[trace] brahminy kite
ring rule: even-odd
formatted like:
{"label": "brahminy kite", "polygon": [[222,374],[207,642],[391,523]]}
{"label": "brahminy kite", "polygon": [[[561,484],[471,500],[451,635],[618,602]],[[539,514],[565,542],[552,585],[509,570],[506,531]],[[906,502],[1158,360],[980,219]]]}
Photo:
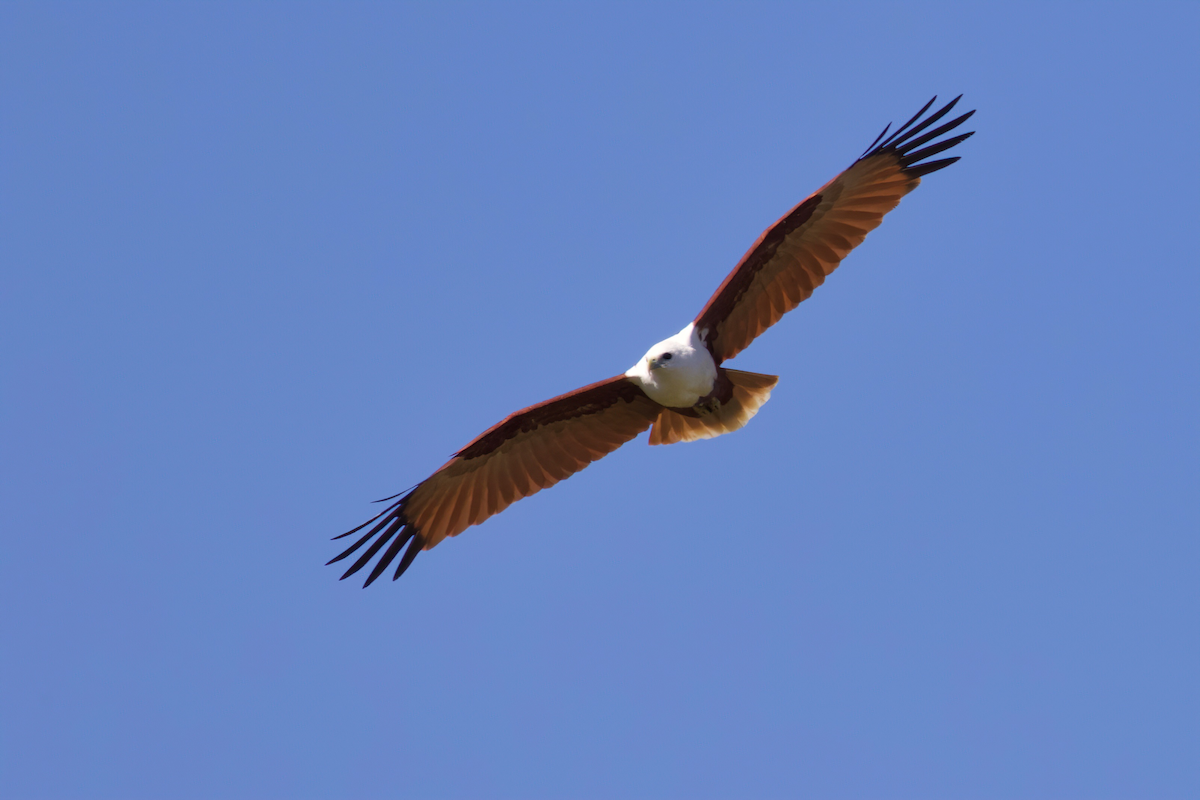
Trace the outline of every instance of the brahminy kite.
{"label": "brahminy kite", "polygon": [[959,157],[925,160],[966,140],[974,131],[935,141],[971,117],[973,110],[923,134],[955,106],[961,96],[922,120],[936,97],[888,138],[890,123],[858,160],[770,226],[749,249],[694,320],[675,335],[656,344],[627,372],[515,412],[471,441],[436,472],[410,490],[387,499],[396,501],[369,521],[334,539],[346,537],[376,522],[370,530],[328,564],[340,561],[372,542],[341,578],[357,573],[383,549],[363,588],[377,579],[407,544],[392,580],[404,573],[418,554],[579,471],[650,428],[649,444],[668,444],[718,436],[742,428],[768,399],[778,377],[728,369],[722,366],[811,293],[924,176],[955,163]]}

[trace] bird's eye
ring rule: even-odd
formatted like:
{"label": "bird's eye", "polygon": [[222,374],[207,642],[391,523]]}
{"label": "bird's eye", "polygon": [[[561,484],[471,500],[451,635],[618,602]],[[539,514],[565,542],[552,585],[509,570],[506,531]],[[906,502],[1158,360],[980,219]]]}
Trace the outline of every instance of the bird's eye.
{"label": "bird's eye", "polygon": [[672,354],[668,352],[669,353],[665,353],[660,356],[661,360],[669,360],[672,358]]}

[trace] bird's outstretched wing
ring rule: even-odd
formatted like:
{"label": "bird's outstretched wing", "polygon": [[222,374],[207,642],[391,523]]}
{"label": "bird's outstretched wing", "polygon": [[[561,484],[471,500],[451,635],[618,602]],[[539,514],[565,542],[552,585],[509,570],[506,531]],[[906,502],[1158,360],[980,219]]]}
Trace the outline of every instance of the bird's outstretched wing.
{"label": "bird's outstretched wing", "polygon": [[381,549],[385,549],[363,586],[369,586],[408,544],[392,579],[400,577],[421,549],[430,549],[439,542],[493,516],[517,500],[527,497],[576,473],[638,435],[652,424],[662,408],[623,374],[576,390],[514,413],[473,440],[442,467],[370,521],[334,539],[346,537],[375,523],[359,540],[328,563],[339,562],[374,540],[344,574],[343,579],[361,570]]}
{"label": "bird's outstretched wing", "polygon": [[886,140],[887,128],[855,163],[790,211],[762,234],[717,290],[694,321],[697,331],[705,331],[704,339],[717,363],[733,358],[763,332],[810,295],[839,264],[920,181],[921,177],[956,162],[958,157],[922,161],[950,148],[972,135],[973,131],[936,142],[932,141],[959,126],[975,112],[968,112],[930,131],[924,131],[947,114],[959,98],[922,120],[936,97]]}

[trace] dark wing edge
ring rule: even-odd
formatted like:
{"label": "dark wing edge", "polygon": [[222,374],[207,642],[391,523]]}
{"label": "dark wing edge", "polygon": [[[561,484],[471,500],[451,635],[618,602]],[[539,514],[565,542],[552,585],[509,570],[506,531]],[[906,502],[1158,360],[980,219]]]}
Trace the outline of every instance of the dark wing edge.
{"label": "dark wing edge", "polygon": [[[384,499],[397,501],[363,524],[332,538],[338,540],[375,524],[343,552],[328,562],[327,566],[347,558],[373,539],[370,545],[339,579],[346,579],[366,566],[386,545],[385,550],[363,584],[364,589],[376,580],[406,547],[392,578],[393,582],[405,572],[421,550],[437,544],[444,537],[459,532],[445,526],[462,516],[457,513],[446,514],[447,505],[464,500],[458,493],[463,480],[472,480],[472,462],[486,465],[488,455],[496,454],[511,441],[549,426],[600,413],[623,401],[626,405],[640,404],[638,413],[646,418],[638,433],[650,427],[660,407],[624,375],[618,375],[517,411],[476,437],[431,476],[403,494]],[[540,479],[529,479],[528,453],[523,453],[513,469],[527,470],[518,487],[511,484],[504,487],[505,497],[491,499],[500,506],[471,524],[477,524],[510,504],[566,477],[613,450],[630,437],[618,436],[621,441],[564,436],[559,448],[575,447],[575,462],[585,462],[563,474],[561,455],[556,465],[535,464]],[[469,513],[478,516],[480,501],[476,497]],[[424,530],[421,524],[434,524],[435,531]],[[584,457],[579,456],[579,447],[591,450]],[[429,486],[433,489],[422,497],[420,493]],[[542,456],[554,455],[542,449]]]}
{"label": "dark wing edge", "polygon": [[[921,177],[954,164],[959,156],[920,163],[925,159],[953,147],[973,135],[974,131],[961,134],[923,148],[926,143],[956,128],[975,114],[973,110],[920,136],[921,132],[945,116],[961,100],[961,94],[942,108],[918,123],[921,118],[936,101],[936,95],[907,122],[889,136],[890,123],[854,163],[818,191],[803,200],[768,228],[751,247],[725,279],[694,320],[696,329],[704,332],[704,341],[720,364],[723,359],[715,345],[719,327],[738,304],[754,282],[755,277],[772,259],[783,242],[794,232],[808,224],[824,198],[822,193],[858,164],[871,159],[893,157],[903,175],[912,179],[914,188]],[[803,287],[806,298],[816,286]]]}
{"label": "dark wing edge", "polygon": [[976,131],[970,131],[941,141],[919,150],[921,146],[956,128],[976,113],[972,110],[919,137],[917,135],[949,113],[962,98],[961,93],[939,110],[909,129],[938,100],[936,95],[906,123],[886,139],[887,127],[855,163],[886,153],[895,153],[904,174],[918,178],[944,168],[958,161],[960,156],[919,163],[924,159],[950,149],[973,135]]}
{"label": "dark wing edge", "polygon": [[391,580],[397,580],[408,568],[424,546],[425,539],[406,515],[406,506],[419,484],[396,502],[363,524],[332,538],[337,540],[355,533],[379,520],[375,526],[339,555],[327,562],[327,566],[347,558],[378,534],[379,538],[355,561],[339,580],[344,580],[362,569],[390,540],[394,540],[363,584],[364,589],[377,579],[387,568],[407,542],[408,546]]}

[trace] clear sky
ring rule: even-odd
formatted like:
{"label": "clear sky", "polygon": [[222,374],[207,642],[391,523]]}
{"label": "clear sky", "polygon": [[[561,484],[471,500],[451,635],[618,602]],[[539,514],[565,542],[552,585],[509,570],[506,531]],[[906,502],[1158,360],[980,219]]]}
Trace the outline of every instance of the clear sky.
{"label": "clear sky", "polygon": [[[3,4],[0,14],[0,794],[7,798],[1065,798],[1200,797],[1200,381],[1200,5],[1178,4],[95,4]],[[978,109],[959,164],[929,177],[813,296],[730,365],[782,376],[771,400],[744,430],[712,441],[650,449],[644,436],[580,474],[421,556],[399,583],[338,582],[331,537],[374,514],[370,501],[417,483],[475,435],[513,410],[617,373],[690,320],[762,229],[856,158],[888,121],[902,122],[935,93]]]}

